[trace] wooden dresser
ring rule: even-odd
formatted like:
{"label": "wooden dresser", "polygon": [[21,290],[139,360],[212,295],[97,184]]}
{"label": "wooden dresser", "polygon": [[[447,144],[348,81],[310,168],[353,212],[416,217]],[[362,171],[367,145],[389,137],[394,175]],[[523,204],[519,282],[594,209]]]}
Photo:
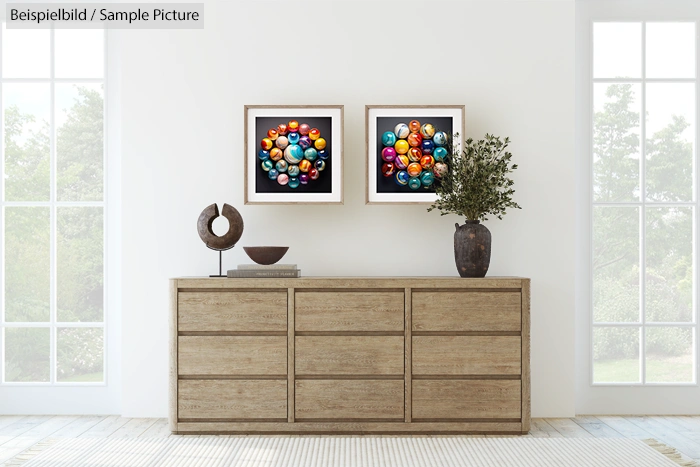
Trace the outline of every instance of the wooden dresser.
{"label": "wooden dresser", "polygon": [[244,279],[180,278],[171,280],[170,428],[175,433],[528,433],[530,424],[530,280],[522,278],[357,278]]}

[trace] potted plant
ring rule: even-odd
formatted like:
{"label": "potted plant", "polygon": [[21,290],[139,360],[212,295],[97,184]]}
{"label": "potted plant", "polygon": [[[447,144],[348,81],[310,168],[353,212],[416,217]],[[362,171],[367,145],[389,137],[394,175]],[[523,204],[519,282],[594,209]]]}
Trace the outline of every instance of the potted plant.
{"label": "potted plant", "polygon": [[455,214],[466,217],[465,225],[455,224],[454,245],[455,261],[460,277],[484,277],[489,269],[491,248],[491,232],[480,222],[488,220],[488,215],[493,215],[502,220],[507,208],[521,208],[513,199],[513,181],[509,176],[518,166],[511,163],[512,154],[506,151],[510,140],[486,134],[485,138],[480,140],[467,139],[461,152],[452,150],[449,170],[438,177],[439,182],[435,187],[437,200],[428,210],[438,209],[442,215]]}

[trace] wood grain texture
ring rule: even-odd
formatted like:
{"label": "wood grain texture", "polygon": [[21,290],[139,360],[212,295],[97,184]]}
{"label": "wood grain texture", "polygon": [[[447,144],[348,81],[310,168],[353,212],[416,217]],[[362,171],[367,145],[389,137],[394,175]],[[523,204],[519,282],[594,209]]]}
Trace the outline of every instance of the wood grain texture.
{"label": "wood grain texture", "polygon": [[400,380],[305,380],[295,382],[295,420],[312,419],[404,419],[404,382]]}
{"label": "wood grain texture", "polygon": [[280,336],[179,336],[178,340],[179,358],[179,375],[282,375],[287,374],[287,338]]}
{"label": "wood grain texture", "polygon": [[178,296],[177,281],[172,279],[169,282],[170,304],[169,327],[169,412],[168,417],[170,430],[175,431],[178,417],[177,410],[177,406],[178,394],[177,390],[178,370],[178,341],[177,337],[178,327]]}
{"label": "wood grain texture", "polygon": [[404,337],[390,336],[303,336],[296,337],[295,348],[295,369],[296,375],[350,375],[354,374],[371,375],[404,375]]}
{"label": "wood grain texture", "polygon": [[400,292],[302,292],[295,293],[295,321],[296,331],[404,331],[404,294]]}
{"label": "wood grain texture", "polygon": [[287,406],[287,421],[292,424],[295,420],[294,412],[295,408],[295,335],[294,331],[295,327],[295,290],[289,287],[287,301],[288,305],[287,322]]}
{"label": "wood grain texture", "polygon": [[523,279],[523,284],[521,296],[522,318],[522,322],[521,326],[522,332],[521,368],[522,398],[522,433],[528,433],[530,429],[531,413],[531,386],[530,361],[530,279]]}
{"label": "wood grain texture", "polygon": [[179,382],[179,396],[178,407],[180,420],[190,419],[287,419],[287,381],[244,381],[188,380]]}
{"label": "wood grain texture", "polygon": [[521,419],[521,382],[516,380],[492,380],[484,381],[472,380],[468,381],[448,380],[435,381],[431,380],[415,380],[413,384],[413,419],[500,419]]}
{"label": "wood grain texture", "polygon": [[521,294],[517,292],[477,292],[461,291],[449,292],[439,291],[431,292],[413,292],[413,306],[412,331],[521,331]]}
{"label": "wood grain texture", "polygon": [[272,434],[383,434],[414,434],[418,435],[435,434],[520,434],[520,422],[495,422],[426,422],[416,423],[394,422],[297,422],[292,424],[281,422],[258,423],[250,422],[178,422],[178,433],[182,434],[193,433],[206,433],[215,434],[219,433]]}
{"label": "wood grain texture", "polygon": [[404,356],[404,405],[404,421],[409,424],[412,420],[412,337],[411,333],[412,327],[412,296],[411,289],[407,288],[404,293],[405,322]]}
{"label": "wood grain texture", "polygon": [[521,371],[521,338],[514,336],[413,336],[412,341],[412,366],[414,375],[453,375],[457,374],[470,375],[519,375]]}
{"label": "wood grain texture", "polygon": [[178,313],[179,317],[179,331],[230,331],[234,332],[249,331],[287,331],[287,294],[283,292],[246,292],[222,291],[220,292],[180,292],[179,297]]}

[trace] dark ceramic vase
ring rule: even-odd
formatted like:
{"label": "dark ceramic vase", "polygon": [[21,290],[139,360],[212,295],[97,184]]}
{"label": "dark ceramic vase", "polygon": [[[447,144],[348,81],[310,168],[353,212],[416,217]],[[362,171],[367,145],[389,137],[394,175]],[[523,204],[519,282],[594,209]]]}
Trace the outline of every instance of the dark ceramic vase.
{"label": "dark ceramic vase", "polygon": [[456,230],[454,237],[454,250],[456,266],[461,277],[469,278],[484,277],[488,270],[490,264],[491,246],[491,233],[485,226],[480,224],[480,221],[468,221],[463,225],[455,224]]}

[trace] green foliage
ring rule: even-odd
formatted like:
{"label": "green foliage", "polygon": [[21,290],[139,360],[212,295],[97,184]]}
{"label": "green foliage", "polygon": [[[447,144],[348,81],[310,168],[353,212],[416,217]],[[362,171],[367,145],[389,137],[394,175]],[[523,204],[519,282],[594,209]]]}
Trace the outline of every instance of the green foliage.
{"label": "green foliage", "polygon": [[467,220],[487,220],[489,215],[494,215],[500,220],[508,208],[521,208],[513,199],[513,180],[507,176],[517,168],[517,164],[511,164],[512,153],[506,151],[510,142],[509,138],[503,139],[486,133],[485,139],[476,141],[470,138],[465,143],[462,152],[452,151],[448,172],[435,186],[438,199],[428,210],[438,209],[442,215],[455,214],[466,217]]}

